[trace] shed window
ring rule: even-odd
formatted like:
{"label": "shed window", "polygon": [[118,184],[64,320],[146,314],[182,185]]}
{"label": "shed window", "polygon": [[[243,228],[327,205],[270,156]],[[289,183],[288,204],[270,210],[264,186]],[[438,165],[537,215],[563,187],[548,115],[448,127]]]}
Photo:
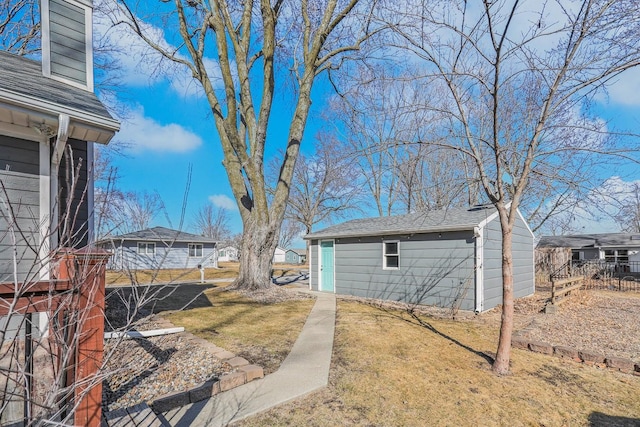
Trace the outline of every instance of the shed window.
{"label": "shed window", "polygon": [[203,251],[203,245],[201,244],[189,244],[189,257],[202,257]]}
{"label": "shed window", "polygon": [[399,241],[383,241],[383,269],[399,269]]}
{"label": "shed window", "polygon": [[137,247],[138,254],[142,254],[153,255],[155,254],[155,243],[145,242],[138,242]]}

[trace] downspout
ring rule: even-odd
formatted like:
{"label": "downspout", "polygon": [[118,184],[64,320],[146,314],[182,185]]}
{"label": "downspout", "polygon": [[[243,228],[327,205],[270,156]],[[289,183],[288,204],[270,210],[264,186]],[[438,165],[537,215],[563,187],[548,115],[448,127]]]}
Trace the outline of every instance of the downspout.
{"label": "downspout", "polygon": [[51,149],[50,186],[51,213],[50,232],[50,247],[52,251],[58,248],[59,241],[57,231],[59,227],[59,205],[61,201],[57,199],[59,187],[59,180],[58,176],[60,163],[62,159],[68,138],[69,134],[70,117],[65,114],[60,114],[58,118],[58,130],[56,139]]}
{"label": "downspout", "polygon": [[475,313],[477,314],[484,311],[484,276],[483,271],[484,249],[484,233],[482,227],[474,227],[475,247]]}
{"label": "downspout", "polygon": [[[54,251],[58,248],[59,204],[57,199],[59,182],[58,177],[59,166],[68,137],[70,118],[67,114],[60,114],[58,119],[58,132],[54,144],[50,149],[49,153],[51,157],[47,161],[49,168],[48,174],[49,178],[49,186],[48,190],[49,198],[47,211],[50,213],[47,229],[48,229],[49,251]],[[49,316],[44,312],[38,314],[38,327],[42,338],[48,337],[49,333]],[[50,263],[49,254],[41,254],[41,259],[46,260],[46,263]],[[45,266],[46,278],[50,278],[50,264]],[[43,250],[47,249],[47,245],[42,245]],[[41,158],[41,162],[45,159]],[[43,191],[42,186],[40,191]]]}

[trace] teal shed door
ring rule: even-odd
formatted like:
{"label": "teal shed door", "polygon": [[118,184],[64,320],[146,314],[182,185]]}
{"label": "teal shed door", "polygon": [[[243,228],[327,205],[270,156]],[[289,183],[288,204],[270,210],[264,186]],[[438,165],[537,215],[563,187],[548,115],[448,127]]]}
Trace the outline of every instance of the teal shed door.
{"label": "teal shed door", "polygon": [[321,241],[320,272],[320,291],[334,292],[334,246],[333,241]]}

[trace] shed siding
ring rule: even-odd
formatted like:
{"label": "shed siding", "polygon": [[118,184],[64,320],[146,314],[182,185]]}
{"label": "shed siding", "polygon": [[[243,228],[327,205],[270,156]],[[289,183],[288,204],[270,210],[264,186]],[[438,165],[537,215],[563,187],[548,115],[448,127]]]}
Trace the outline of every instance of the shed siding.
{"label": "shed siding", "polygon": [[[116,247],[110,249],[114,254],[109,263],[109,268],[130,270],[147,269],[153,270],[162,269],[184,269],[197,268],[197,266],[202,264],[206,267],[212,267],[216,265],[215,243],[203,243],[203,252],[202,257],[189,257],[188,242],[160,242],[142,241],[124,241],[120,247],[120,242],[117,242]],[[155,243],[155,254],[151,255],[139,254],[137,252],[138,242],[151,243]],[[197,244],[201,243],[193,242]]]}
{"label": "shed siding", "polygon": [[[14,268],[13,263],[14,246],[10,232],[11,224],[11,214],[15,216],[16,223],[14,228],[18,263],[17,268],[18,280],[22,281],[37,270],[33,268],[36,262],[40,239],[39,234],[39,144],[36,142],[0,136],[0,205],[0,282],[13,281]],[[12,213],[7,211],[9,206]]]}
{"label": "shed siding", "polygon": [[[501,229],[499,220],[496,218],[484,227],[484,262],[483,266],[484,274],[484,310],[490,309],[502,303],[502,256]],[[533,294],[535,289],[534,280],[534,267],[533,263],[534,251],[533,237],[520,217],[518,217],[514,225],[512,246],[514,273],[514,297],[518,298]]]}
{"label": "shed siding", "polygon": [[311,290],[318,291],[319,287],[319,276],[318,272],[319,258],[319,253],[318,249],[319,241],[317,240],[312,240],[310,244],[310,255],[311,259],[309,264],[310,270],[310,278],[309,276],[310,286]]}
{"label": "shed siding", "polygon": [[[474,309],[474,233],[470,230],[463,232],[434,233],[411,235],[335,239],[335,281],[336,293],[417,304],[434,305],[445,307],[455,306],[465,310]],[[383,240],[400,240],[399,270],[383,270]],[[317,240],[312,243],[312,255],[317,269]],[[312,284],[312,289],[317,289],[317,278]]]}

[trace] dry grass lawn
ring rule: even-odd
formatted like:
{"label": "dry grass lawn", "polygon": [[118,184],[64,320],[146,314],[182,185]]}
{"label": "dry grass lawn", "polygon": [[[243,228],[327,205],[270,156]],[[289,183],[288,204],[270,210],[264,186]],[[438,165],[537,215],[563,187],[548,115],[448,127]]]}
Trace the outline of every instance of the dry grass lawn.
{"label": "dry grass lawn", "polygon": [[[490,356],[497,345],[497,328],[480,322],[453,321],[411,316],[406,312],[375,307],[351,301],[339,301],[335,343],[329,388],[244,421],[242,426],[275,426],[286,425],[325,426],[330,425],[353,426],[450,426],[473,425],[496,426],[640,426],[640,377],[613,372],[551,357],[513,349],[511,375],[499,378],[490,371]],[[245,342],[243,326],[238,325],[240,335],[233,337],[238,343]]]}
{"label": "dry grass lawn", "polygon": [[210,289],[203,294],[210,301],[210,306],[172,313],[166,317],[177,326],[183,326],[190,332],[240,356],[255,364],[261,365],[267,374],[276,370],[290,351],[302,328],[315,300],[309,299],[288,301],[272,304],[264,304],[245,298],[234,292],[225,292],[218,289]]}
{"label": "dry grass lawn", "polygon": [[[138,284],[163,283],[192,282],[198,282],[201,278],[200,269],[161,269],[159,270],[133,270],[129,271],[117,270],[108,270],[106,274],[106,285],[116,286]],[[221,262],[218,269],[210,268],[205,268],[205,280],[224,279],[234,280],[238,275],[239,263],[235,262]],[[273,276],[278,277],[297,273],[308,266],[300,265],[276,264],[273,270]]]}

